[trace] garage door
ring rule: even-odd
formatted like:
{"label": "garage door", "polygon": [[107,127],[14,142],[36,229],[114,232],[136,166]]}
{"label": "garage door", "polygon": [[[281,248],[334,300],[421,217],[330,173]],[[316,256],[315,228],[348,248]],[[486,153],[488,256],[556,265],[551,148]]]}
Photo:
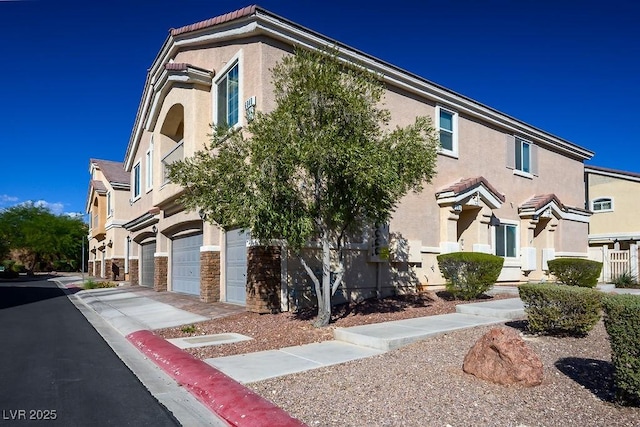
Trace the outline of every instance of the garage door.
{"label": "garage door", "polygon": [[153,287],[154,285],[154,255],[156,251],[156,242],[152,242],[141,245],[141,260],[142,264],[141,269],[141,282],[140,282],[142,286]]}
{"label": "garage door", "polygon": [[198,295],[200,294],[200,250],[203,240],[202,233],[190,236],[177,238],[172,241],[172,271],[171,275],[172,281],[172,290],[176,292]]}
{"label": "garage door", "polygon": [[226,233],[226,262],[225,260],[226,268],[225,272],[226,282],[226,299],[228,302],[245,305],[246,301],[246,284],[247,262],[247,249],[246,244],[249,233],[244,233],[239,230],[233,230]]}

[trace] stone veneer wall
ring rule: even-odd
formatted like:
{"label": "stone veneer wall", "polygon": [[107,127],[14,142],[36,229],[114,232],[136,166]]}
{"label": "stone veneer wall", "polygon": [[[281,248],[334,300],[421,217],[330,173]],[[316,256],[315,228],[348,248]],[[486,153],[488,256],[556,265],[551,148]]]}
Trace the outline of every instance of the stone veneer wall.
{"label": "stone veneer wall", "polygon": [[[125,260],[122,258],[115,258],[110,260],[109,268],[107,273],[108,277],[112,280],[125,280],[125,273],[124,275],[125,268]],[[115,264],[115,269],[118,274],[114,273],[113,265]]]}
{"label": "stone veneer wall", "polygon": [[255,246],[248,248],[246,309],[253,312],[260,313],[272,313],[279,312],[281,307],[280,302],[281,264],[281,248],[277,246]]}
{"label": "stone veneer wall", "polygon": [[154,274],[154,290],[159,292],[167,290],[167,284],[168,262],[168,257],[164,256],[155,257]]}
{"label": "stone veneer wall", "polygon": [[90,276],[94,276],[94,263],[95,263],[92,259],[90,262],[89,260],[87,267],[89,277]]}
{"label": "stone veneer wall", "polygon": [[130,283],[133,285],[139,285],[139,276],[138,263],[138,259],[129,259],[129,271]]}
{"label": "stone veneer wall", "polygon": [[221,285],[220,278],[220,252],[210,251],[200,252],[200,299],[204,302],[216,302],[220,300],[220,289]]}

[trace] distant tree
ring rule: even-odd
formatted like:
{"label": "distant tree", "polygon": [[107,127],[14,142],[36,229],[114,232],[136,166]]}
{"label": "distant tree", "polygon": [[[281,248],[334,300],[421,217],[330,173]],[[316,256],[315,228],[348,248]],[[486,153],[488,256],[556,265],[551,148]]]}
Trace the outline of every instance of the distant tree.
{"label": "distant tree", "polygon": [[87,226],[81,218],[64,215],[55,215],[45,208],[29,203],[5,209],[0,212],[0,241],[4,241],[9,250],[15,254],[16,260],[24,264],[28,271],[38,270],[41,266],[50,268],[54,265],[65,265],[74,270],[79,268],[82,254],[82,240],[87,234]]}
{"label": "distant tree", "polygon": [[[319,278],[301,255],[300,260],[314,285],[318,304],[317,326],[327,325],[331,317],[331,297],[341,284],[345,270],[343,246],[346,239],[368,227],[387,222],[400,198],[412,189],[417,191],[434,176],[439,141],[428,117],[418,117],[413,125],[389,130],[390,112],[380,107],[385,88],[377,76],[361,67],[339,61],[336,52],[316,52],[297,50],[294,55],[286,57],[272,69],[276,107],[271,113],[257,115],[244,132],[223,127],[215,127],[209,148],[170,166],[169,179],[187,188],[180,201],[187,209],[203,209],[210,219],[225,229],[240,227],[249,229],[253,238],[266,242],[272,239],[282,239],[297,253],[312,240],[318,242],[321,249],[322,274]],[[331,261],[338,266],[332,283]]]}

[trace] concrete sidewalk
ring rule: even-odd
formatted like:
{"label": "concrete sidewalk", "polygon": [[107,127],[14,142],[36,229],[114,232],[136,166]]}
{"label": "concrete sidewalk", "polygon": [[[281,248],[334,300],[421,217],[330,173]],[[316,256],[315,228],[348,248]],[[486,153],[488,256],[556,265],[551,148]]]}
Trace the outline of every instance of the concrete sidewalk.
{"label": "concrete sidewalk", "polygon": [[[519,298],[511,298],[501,300],[457,305],[458,313],[416,318],[345,328],[337,328],[334,332],[334,340],[317,343],[240,355],[206,359],[205,361],[241,383],[249,383],[317,368],[373,356],[437,335],[447,333],[456,330],[491,324],[498,324],[525,316],[523,304]],[[465,315],[465,311],[473,313]]]}

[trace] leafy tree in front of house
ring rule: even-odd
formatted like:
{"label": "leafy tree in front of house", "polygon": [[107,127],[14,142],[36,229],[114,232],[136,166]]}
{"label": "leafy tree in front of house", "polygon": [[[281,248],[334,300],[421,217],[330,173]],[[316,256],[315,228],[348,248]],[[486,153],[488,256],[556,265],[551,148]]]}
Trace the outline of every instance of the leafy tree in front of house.
{"label": "leafy tree in front of house", "polygon": [[74,270],[79,269],[82,252],[82,240],[87,234],[87,226],[80,217],[76,218],[65,215],[56,215],[50,212],[47,208],[34,205],[33,203],[27,203],[0,210],[0,239],[5,243],[13,258],[25,266],[28,271],[33,271],[44,268],[52,268],[55,262],[58,266],[63,264]]}
{"label": "leafy tree in front of house", "polygon": [[[374,225],[388,222],[399,200],[410,190],[418,191],[434,177],[439,142],[429,117],[418,117],[409,127],[390,129],[390,112],[381,106],[385,89],[378,76],[358,66],[340,61],[338,52],[316,52],[298,49],[294,55],[284,57],[272,70],[276,108],[265,114],[258,113],[245,130],[214,128],[210,146],[191,157],[170,166],[170,179],[187,189],[180,200],[187,209],[204,210],[210,220],[227,229],[242,227],[251,230],[252,237],[264,242],[280,238],[296,253],[314,285],[318,304],[317,326],[328,325],[331,315],[331,297],[341,284],[345,271],[343,248],[346,238]],[[315,241],[321,252],[322,274],[317,276],[300,250]],[[331,264],[337,265],[335,276],[331,275]]]}

